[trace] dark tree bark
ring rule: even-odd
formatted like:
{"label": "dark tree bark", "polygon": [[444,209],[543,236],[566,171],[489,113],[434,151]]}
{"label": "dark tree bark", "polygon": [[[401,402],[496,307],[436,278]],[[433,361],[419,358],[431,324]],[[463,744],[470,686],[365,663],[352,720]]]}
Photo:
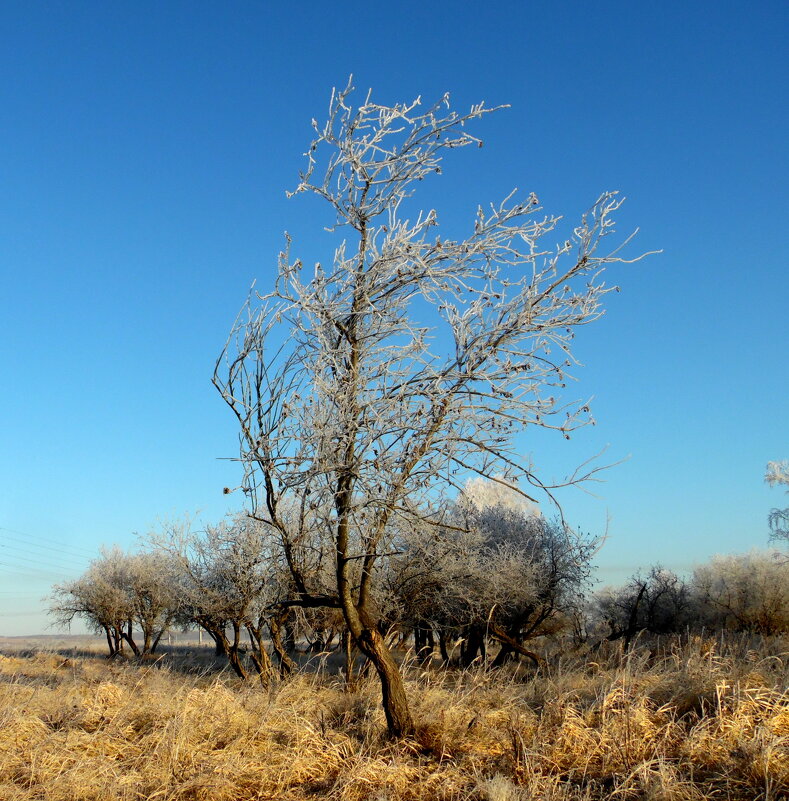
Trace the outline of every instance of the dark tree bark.
{"label": "dark tree bark", "polygon": [[250,641],[251,649],[250,654],[254,667],[264,688],[269,686],[272,669],[270,658],[265,648],[262,637],[262,624],[257,626],[248,622],[246,626]]}
{"label": "dark tree bark", "polygon": [[109,627],[107,626],[102,626],[105,632],[109,650],[109,658],[115,655],[116,650]]}
{"label": "dark tree bark", "polygon": [[447,666],[450,664],[450,656],[448,652],[448,637],[449,633],[445,627],[440,626],[438,630],[439,640],[439,647],[443,663]]}
{"label": "dark tree bark", "polygon": [[[512,646],[504,642],[499,639],[500,649],[497,655],[490,666],[495,669],[503,666],[507,662],[517,659],[517,653]],[[510,638],[522,645],[522,636],[520,626],[516,624],[508,627],[506,632]]]}
{"label": "dark tree bark", "polygon": [[133,637],[132,625],[132,621],[128,621],[126,628],[121,627],[121,637],[128,643],[136,657],[139,657],[141,654],[140,650]]}
{"label": "dark tree bark", "polygon": [[214,643],[215,649],[215,657],[226,656],[227,652],[226,640],[223,633],[220,635],[220,630],[207,623],[199,623],[200,627],[210,636]]}
{"label": "dark tree bark", "polygon": [[461,666],[468,667],[474,662],[478,655],[484,660],[486,654],[485,641],[486,633],[484,627],[477,625],[468,626],[468,628],[464,643],[461,646]]}
{"label": "dark tree bark", "polygon": [[165,629],[161,629],[153,640],[150,649],[151,654],[155,653],[156,650],[162,637],[165,632]]}
{"label": "dark tree bark", "polygon": [[226,651],[232,668],[237,675],[243,679],[247,679],[247,672],[243,665],[239,649],[240,645],[241,627],[235,620],[232,624],[233,632],[233,642],[227,641],[226,635],[222,631],[221,635],[226,641]]}
{"label": "dark tree bark", "polygon": [[342,638],[344,648],[346,671],[346,686],[349,691],[353,690],[355,678],[354,675],[354,666],[355,658],[353,640],[350,630],[346,629],[343,633]]}
{"label": "dark tree bark", "polygon": [[375,627],[364,627],[355,638],[360,649],[368,658],[376,670],[381,684],[383,705],[389,735],[396,738],[406,737],[414,734],[414,724],[411,716],[402,676],[399,668],[386,645],[383,637]]}
{"label": "dark tree bark", "polygon": [[491,635],[503,645],[515,652],[528,658],[538,667],[541,663],[541,659],[536,653],[527,649],[520,643],[506,632],[494,624],[492,624],[489,629]]}
{"label": "dark tree bark", "polygon": [[296,634],[293,620],[288,617],[284,624],[284,643],[287,653],[295,653],[296,649]]}
{"label": "dark tree bark", "polygon": [[286,638],[288,634],[287,621],[289,613],[287,608],[274,613],[269,619],[269,628],[271,636],[272,646],[277,657],[279,667],[280,675],[287,675],[296,669],[297,665],[289,656],[283,644],[282,637],[283,626],[285,626]]}
{"label": "dark tree bark", "polygon": [[416,655],[420,662],[424,664],[428,663],[431,659],[433,654],[435,643],[432,626],[424,621],[419,621],[414,628],[414,646]]}
{"label": "dark tree bark", "polygon": [[346,557],[348,538],[348,509],[346,505],[352,478],[348,475],[341,478],[337,494],[338,502],[337,557],[337,581],[340,604],[347,627],[358,648],[367,658],[377,672],[381,686],[383,706],[389,735],[394,738],[410,737],[415,730],[400,669],[386,644],[384,637],[377,627],[375,618],[369,613],[362,597],[358,606],[354,601],[349,578],[348,561]]}

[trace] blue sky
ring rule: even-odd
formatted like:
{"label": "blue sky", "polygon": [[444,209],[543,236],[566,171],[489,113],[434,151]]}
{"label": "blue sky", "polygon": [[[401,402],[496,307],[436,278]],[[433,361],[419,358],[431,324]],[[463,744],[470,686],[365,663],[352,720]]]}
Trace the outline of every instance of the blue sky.
{"label": "blue sky", "polygon": [[785,499],[762,483],[766,460],[789,457],[789,374],[786,355],[788,276],[785,264],[788,9],[784,3],[644,3],[344,4],[17,2],[0,9],[0,254],[3,388],[0,409],[0,635],[33,633],[47,626],[39,601],[52,582],[77,575],[102,542],[128,545],[159,518],[197,511],[214,520],[229,508],[221,487],[239,483],[235,455],[237,431],[210,381],[213,363],[252,280],[270,284],[286,228],[294,237],[294,254],[329,256],[317,206],[283,193],[295,187],[313,117],[324,117],[331,88],[354,74],[356,86],[385,103],[450,93],[459,110],[479,100],[513,105],[477,126],[486,147],[451,154],[443,174],[421,197],[449,226],[463,223],[478,203],[499,199],[514,187],[537,192],[546,211],[576,217],[605,189],[619,189],[629,198],[619,217],[622,235],[640,226],[636,250],[664,249],[662,254],[610,274],[623,291],[609,299],[607,316],[579,336],[576,397],[592,396],[597,424],[567,442],[556,437],[527,436],[523,446],[548,476],[558,475],[608,445],[604,460],[630,459],[609,471],[595,499],[576,492],[563,497],[567,515],[586,530],[601,531],[610,515],[609,539],[598,560],[604,580],[617,580],[654,561],[682,570],[713,554],[766,545],[768,510]]}

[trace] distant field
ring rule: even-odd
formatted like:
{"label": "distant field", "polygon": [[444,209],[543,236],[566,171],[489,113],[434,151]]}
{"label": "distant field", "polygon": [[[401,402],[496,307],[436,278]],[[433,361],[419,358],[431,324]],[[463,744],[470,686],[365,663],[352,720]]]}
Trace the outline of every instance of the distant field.
{"label": "distant field", "polygon": [[99,637],[88,635],[67,635],[57,634],[55,635],[40,635],[5,637],[0,636],[0,652],[9,652],[32,649],[45,650],[66,650],[71,649],[100,651],[103,647],[106,651],[106,643]]}
{"label": "distant field", "polygon": [[265,690],[212,667],[209,648],[175,647],[158,662],[111,661],[99,656],[99,637],[1,638],[0,644],[0,798],[4,801],[132,801],[238,801],[242,799],[426,801],[594,801],[604,799],[775,801],[789,797],[789,643],[786,638],[672,641],[648,648],[642,644],[626,658],[618,650],[553,658],[536,676],[525,665],[497,672],[405,668],[418,727],[415,739],[394,743],[386,740],[376,681],[365,680],[352,692],[346,692],[340,678],[304,671]]}
{"label": "distant field", "polygon": [[[0,635],[0,651],[30,648],[37,649],[82,649],[106,651],[107,647],[105,637],[86,634],[59,634],[43,635],[16,636],[10,637]],[[198,645],[198,635],[194,632],[178,632],[171,635],[173,644],[189,644]],[[161,643],[167,644],[168,640],[166,634]]]}

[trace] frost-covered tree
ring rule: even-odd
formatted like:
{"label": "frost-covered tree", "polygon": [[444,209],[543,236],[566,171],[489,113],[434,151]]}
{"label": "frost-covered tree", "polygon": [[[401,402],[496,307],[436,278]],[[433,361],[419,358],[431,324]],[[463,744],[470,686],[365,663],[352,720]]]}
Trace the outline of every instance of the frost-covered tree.
{"label": "frost-covered tree", "polygon": [[695,570],[691,583],[699,608],[698,620],[711,627],[768,634],[775,634],[789,630],[789,561],[775,559],[772,552],[752,551],[746,554],[718,556]]}
{"label": "frost-covered tree", "polygon": [[639,571],[622,586],[617,588],[607,588],[597,594],[594,605],[596,616],[608,626],[610,630],[605,640],[623,640],[625,650],[637,634],[644,631],[654,634],[665,634],[679,631],[698,620],[697,609],[692,592],[686,581],[670,570],[657,565],[650,568],[645,576]]}
{"label": "frost-covered tree", "polygon": [[[771,532],[771,538],[775,541],[783,541],[785,545],[789,547],[789,507],[781,509],[775,508],[770,512],[769,521]],[[766,471],[765,480],[770,486],[786,487],[785,491],[789,494],[789,460],[768,462]]]}
{"label": "frost-covered tree", "polygon": [[180,601],[175,583],[176,567],[172,560],[158,553],[144,551],[128,554],[122,562],[123,570],[120,577],[124,580],[132,611],[132,618],[142,633],[143,639],[142,654],[154,653],[163,635],[170,627],[177,615]]}
{"label": "frost-covered tree", "polygon": [[[532,490],[552,494],[556,486],[538,475],[516,444],[516,434],[534,426],[553,429],[565,437],[590,420],[587,404],[566,405],[559,399],[573,365],[572,341],[578,329],[603,315],[603,297],[613,289],[601,281],[605,266],[622,261],[621,244],[607,247],[620,201],[614,193],[604,194],[556,246],[560,218],[543,213],[536,195],[510,196],[472,214],[465,237],[439,236],[437,212],[414,210],[411,195],[422,180],[441,172],[445,151],[480,143],[470,125],[493,110],[480,103],[463,115],[450,110],[448,96],[426,109],[418,101],[386,107],[368,97],[354,108],[349,86],[332,94],[327,123],[312,122],[315,133],[295,194],[310,193],[323,200],[330,212],[335,255],[310,269],[291,256],[289,238],[272,290],[249,299],[234,325],[216,366],[213,381],[239,422],[244,484],[254,515],[278,534],[287,560],[292,550],[293,529],[282,521],[282,507],[324,511],[317,533],[331,547],[333,584],[326,592],[312,593],[296,562],[289,562],[296,591],[292,603],[340,608],[357,647],[369,658],[380,678],[389,733],[405,735],[414,729],[402,678],[383,636],[373,594],[379,559],[388,552],[390,532],[402,526],[440,523],[441,496],[458,490],[474,474],[503,482],[525,496]],[[583,480],[583,470],[560,484]]]}
{"label": "frost-covered tree", "polygon": [[273,602],[277,598],[276,571],[276,555],[272,552],[270,532],[258,522],[242,514],[196,531],[188,519],[164,525],[161,531],[149,533],[148,539],[157,550],[168,557],[176,567],[175,581],[181,601],[180,622],[184,624],[196,624],[205,630],[215,642],[217,654],[225,654],[238,677],[246,678],[247,672],[242,655],[242,637],[246,633],[249,639],[249,653],[256,672],[263,683],[267,683],[271,672],[271,662],[263,640]]}
{"label": "frost-covered tree", "polygon": [[50,596],[48,610],[55,626],[70,627],[76,618],[82,620],[88,628],[98,634],[103,633],[106,638],[110,657],[121,653],[124,649],[124,641],[131,636],[131,624],[132,608],[128,597],[122,589],[109,580],[101,560],[95,560],[81,577],[75,580],[55,585]]}
{"label": "frost-covered tree", "polygon": [[[175,619],[180,602],[178,593],[173,583],[174,567],[172,562],[161,555],[148,552],[126,553],[118,547],[102,550],[100,557],[91,562],[85,573],[77,580],[58,585],[53,588],[50,611],[58,625],[68,625],[78,616],[92,629],[106,634],[110,655],[119,654],[126,642],[136,656],[154,652],[163,634]],[[134,638],[134,626],[144,635],[141,647]]]}
{"label": "frost-covered tree", "polygon": [[500,647],[493,666],[502,665],[509,657],[519,653],[537,661],[537,655],[525,647],[526,641],[559,632],[581,608],[591,571],[591,560],[599,545],[599,539],[577,533],[559,519],[546,521],[536,506],[496,481],[469,480],[447,517],[447,525],[440,530],[407,532],[401,553],[394,561],[394,577],[403,608],[416,634],[418,652],[428,645],[419,635],[437,629],[443,658],[447,659],[446,644],[449,638],[461,641],[460,661],[467,665],[485,653],[488,639],[494,639]]}

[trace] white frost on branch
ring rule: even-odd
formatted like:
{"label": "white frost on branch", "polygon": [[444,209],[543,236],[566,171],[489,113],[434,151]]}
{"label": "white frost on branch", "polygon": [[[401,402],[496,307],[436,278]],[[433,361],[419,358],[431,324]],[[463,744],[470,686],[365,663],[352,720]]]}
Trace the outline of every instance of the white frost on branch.
{"label": "white frost on branch", "polygon": [[[771,510],[768,518],[771,531],[771,539],[777,542],[782,540],[789,544],[789,507],[782,509],[776,508]],[[767,462],[765,480],[771,487],[782,486],[787,487],[786,491],[789,495],[789,460]]]}
{"label": "white frost on branch", "polygon": [[789,492],[789,460],[783,460],[779,461],[771,461],[767,463],[765,481],[771,486],[783,485],[787,487],[787,492]]}
{"label": "white frost on branch", "polygon": [[[480,143],[467,126],[494,110],[478,103],[464,115],[450,110],[448,95],[427,109],[419,101],[383,107],[368,96],[358,108],[350,104],[351,85],[333,93],[326,124],[313,123],[315,137],[307,151],[307,165],[293,194],[315,194],[331,208],[334,258],[312,269],[290,255],[290,238],[280,256],[276,284],[267,294],[251,296],[238,316],[216,365],[213,382],[240,422],[240,458],[245,470],[243,486],[255,515],[278,535],[300,604],[341,607],[348,628],[389,689],[384,693],[390,733],[411,731],[400,675],[379,635],[373,589],[380,559],[391,549],[393,531],[407,527],[429,530],[446,522],[446,500],[461,491],[469,475],[501,483],[533,504],[538,493],[553,502],[555,488],[593,480],[598,468],[583,466],[558,484],[542,480],[522,454],[517,434],[533,427],[553,429],[566,438],[591,420],[587,403],[561,401],[576,361],[571,347],[577,330],[603,316],[603,298],[615,288],[602,281],[605,267],[628,261],[621,253],[630,236],[610,247],[614,215],[623,202],[614,191],[602,194],[558,247],[547,243],[555,237],[560,217],[544,214],[534,193],[521,198],[515,192],[470,214],[464,238],[440,236],[438,213],[431,209],[407,216],[405,204],[423,179],[441,172],[445,151]],[[333,587],[324,595],[313,591],[298,556],[317,535],[316,553],[330,552],[334,558]]]}

